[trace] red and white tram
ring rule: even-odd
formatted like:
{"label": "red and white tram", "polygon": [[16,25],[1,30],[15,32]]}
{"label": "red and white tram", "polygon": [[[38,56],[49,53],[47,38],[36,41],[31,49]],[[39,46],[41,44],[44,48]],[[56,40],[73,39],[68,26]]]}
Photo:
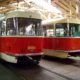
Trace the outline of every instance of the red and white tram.
{"label": "red and white tram", "polygon": [[54,20],[55,19],[43,21],[42,23],[45,37],[44,38],[44,54],[50,56],[58,57],[63,58],[65,58],[71,55],[72,56],[79,56],[80,54],[80,20],[76,18],[62,18],[58,19]]}
{"label": "red and white tram", "polygon": [[0,57],[5,60],[9,62],[16,63],[21,60],[30,59],[38,63],[39,63],[40,60],[43,53],[43,37],[41,23],[41,17],[39,13],[38,12],[34,12],[28,11],[29,12],[17,11],[12,11],[14,12],[9,12],[6,14],[4,19],[2,20],[0,20],[0,36],[1,34],[0,39]]}

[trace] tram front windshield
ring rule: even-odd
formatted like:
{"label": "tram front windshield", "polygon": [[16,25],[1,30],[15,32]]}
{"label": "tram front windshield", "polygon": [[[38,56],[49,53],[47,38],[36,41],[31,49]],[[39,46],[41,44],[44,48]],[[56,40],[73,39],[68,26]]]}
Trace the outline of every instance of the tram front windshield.
{"label": "tram front windshield", "polygon": [[56,31],[55,35],[58,37],[79,37],[80,35],[80,24],[70,23],[57,23],[56,25],[56,29],[55,33]]}
{"label": "tram front windshield", "polygon": [[31,36],[42,36],[42,32],[41,21],[40,19],[26,18],[18,18],[14,17],[16,18],[8,18],[6,22],[6,35],[18,35]]}

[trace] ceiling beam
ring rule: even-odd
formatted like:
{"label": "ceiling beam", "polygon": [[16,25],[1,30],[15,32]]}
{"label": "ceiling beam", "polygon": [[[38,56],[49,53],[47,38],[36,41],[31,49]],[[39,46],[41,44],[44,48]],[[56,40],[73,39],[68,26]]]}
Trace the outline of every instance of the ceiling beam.
{"label": "ceiling beam", "polygon": [[0,13],[3,14],[9,11],[15,10],[17,8],[15,7],[8,7],[4,9],[0,9]]}
{"label": "ceiling beam", "polygon": [[78,1],[72,0],[52,0],[52,3],[56,4],[56,5],[60,7],[58,8],[60,8],[69,14],[71,12],[72,13],[76,13],[76,7],[77,3],[76,2]]}
{"label": "ceiling beam", "polygon": [[55,1],[57,0],[53,1],[52,2],[56,4],[62,8],[66,11],[70,11],[69,10],[65,5],[60,2],[58,1],[60,0]]}
{"label": "ceiling beam", "polygon": [[67,0],[63,1],[65,0],[58,0],[69,9],[73,10],[71,11],[75,11],[75,10],[72,4],[75,2],[71,3],[73,2],[71,0],[67,2],[65,1]]}
{"label": "ceiling beam", "polygon": [[4,6],[10,4],[11,3],[23,1],[24,0],[2,0],[4,1],[0,1],[0,6]]}

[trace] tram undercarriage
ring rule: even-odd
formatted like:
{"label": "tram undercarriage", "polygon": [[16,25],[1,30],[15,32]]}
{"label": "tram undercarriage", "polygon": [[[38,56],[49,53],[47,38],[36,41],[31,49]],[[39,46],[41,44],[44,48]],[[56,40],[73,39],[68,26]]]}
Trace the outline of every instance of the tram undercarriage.
{"label": "tram undercarriage", "polygon": [[80,52],[78,51],[79,52],[75,52],[71,51],[73,52],[69,51],[64,51],[54,50],[44,49],[44,54],[45,56],[49,56],[61,58],[67,58],[73,56],[75,57],[80,56]]}
{"label": "tram undercarriage", "polygon": [[8,62],[15,63],[24,63],[30,61],[32,61],[36,63],[37,64],[38,64],[42,57],[42,55],[16,55],[18,56],[14,55],[13,55],[1,53],[0,57],[4,60]]}

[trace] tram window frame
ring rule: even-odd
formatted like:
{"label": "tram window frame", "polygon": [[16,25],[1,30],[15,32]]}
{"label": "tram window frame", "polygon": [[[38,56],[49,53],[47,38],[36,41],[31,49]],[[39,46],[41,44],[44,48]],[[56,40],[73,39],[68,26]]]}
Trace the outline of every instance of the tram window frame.
{"label": "tram window frame", "polygon": [[7,21],[4,20],[0,21],[0,34],[1,36],[5,36],[6,34],[6,22]]}
{"label": "tram window frame", "polygon": [[43,32],[42,34],[43,30],[41,25],[41,21],[39,21],[35,23],[36,27],[35,25],[35,32],[36,36],[41,36],[39,35],[43,36]]}
{"label": "tram window frame", "polygon": [[49,37],[54,37],[55,36],[55,32],[54,25],[52,24],[50,25],[45,25],[43,26],[43,30],[44,36]]}
{"label": "tram window frame", "polygon": [[[42,32],[41,19],[28,18],[22,17],[24,18],[20,17],[16,17],[12,18],[8,18],[7,21],[7,25],[6,23],[7,27],[6,30],[6,35],[11,36],[9,35],[13,36],[17,35],[18,36],[42,36]],[[34,32],[36,33],[32,34],[29,34],[26,30],[26,28],[29,26],[35,27]],[[14,32],[14,34],[7,34],[8,30],[12,33],[12,29]]]}
{"label": "tram window frame", "polygon": [[26,28],[25,35],[30,36],[35,36],[35,25],[32,23],[31,23],[24,28]]}
{"label": "tram window frame", "polygon": [[[58,37],[68,37],[68,28],[67,24],[69,23],[56,23],[55,26],[55,36]],[[61,30],[61,28],[62,28],[62,29]],[[58,29],[60,30],[57,30]]]}
{"label": "tram window frame", "polygon": [[[24,28],[24,32],[23,36],[42,36],[42,31],[41,20],[39,19],[29,18],[25,18],[25,22],[24,25],[25,23]],[[28,27],[28,31],[27,29]],[[18,29],[19,31],[19,28]],[[20,34],[19,33],[19,35],[20,35]]]}
{"label": "tram window frame", "polygon": [[2,35],[2,21],[0,21],[0,35]]}
{"label": "tram window frame", "polygon": [[15,36],[17,33],[17,25],[16,27],[17,23],[16,25],[17,21],[15,17],[13,18],[14,17],[6,19],[6,35],[9,36]]}
{"label": "tram window frame", "polygon": [[69,36],[72,37],[79,37],[80,35],[80,24],[73,23],[69,23]]}

